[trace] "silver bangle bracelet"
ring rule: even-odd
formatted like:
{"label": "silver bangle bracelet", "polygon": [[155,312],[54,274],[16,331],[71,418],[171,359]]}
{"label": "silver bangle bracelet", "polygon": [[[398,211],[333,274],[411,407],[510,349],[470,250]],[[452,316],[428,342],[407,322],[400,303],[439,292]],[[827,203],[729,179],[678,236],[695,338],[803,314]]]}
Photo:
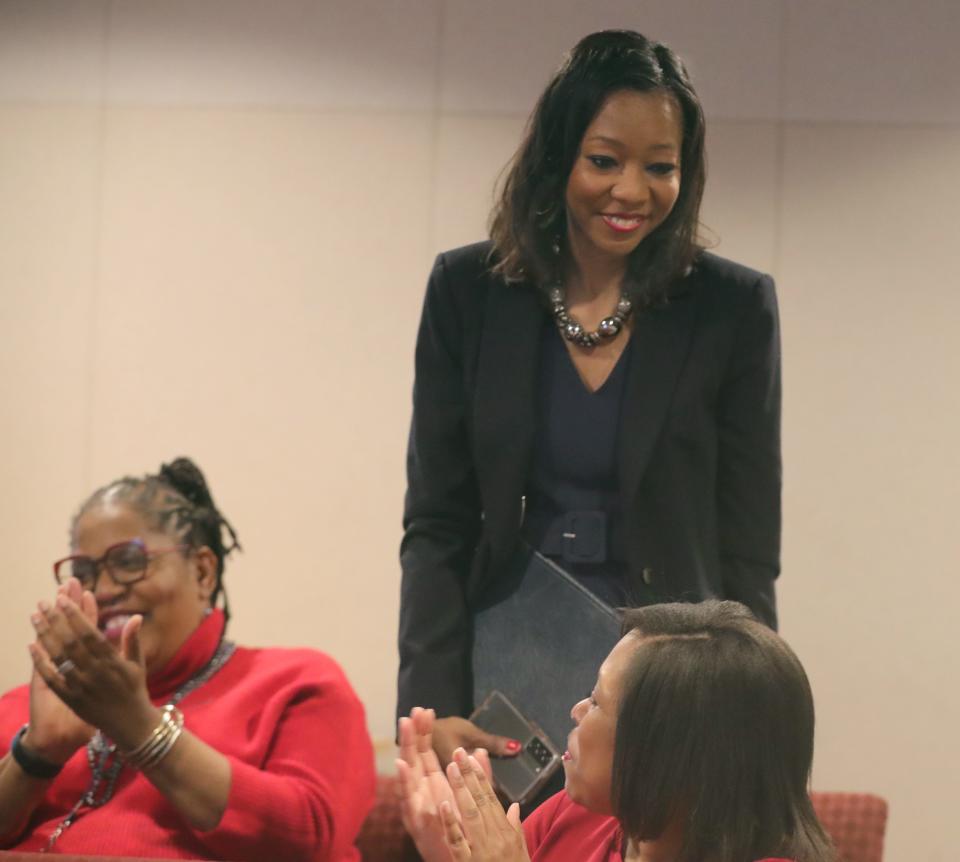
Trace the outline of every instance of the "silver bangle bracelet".
{"label": "silver bangle bracelet", "polygon": [[142,771],[157,765],[170,751],[179,738],[183,730],[184,720],[182,712],[173,704],[167,704],[163,709],[160,723],[142,743],[130,751],[122,754],[124,761],[133,768]]}

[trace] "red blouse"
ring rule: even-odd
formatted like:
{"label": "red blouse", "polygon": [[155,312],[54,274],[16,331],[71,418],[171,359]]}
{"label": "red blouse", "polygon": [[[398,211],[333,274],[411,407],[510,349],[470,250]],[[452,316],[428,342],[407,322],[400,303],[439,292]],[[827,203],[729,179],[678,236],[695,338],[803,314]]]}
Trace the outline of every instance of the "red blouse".
{"label": "red blouse", "polygon": [[[595,814],[573,802],[565,792],[561,791],[537,808],[523,823],[528,849],[532,862],[624,862],[620,851],[623,836],[617,820],[612,816]],[[790,860],[768,858],[756,862],[790,862]]]}
{"label": "red blouse", "polygon": [[[86,809],[58,840],[52,851],[62,853],[262,862],[266,859],[342,862],[360,859],[353,843],[374,798],[374,761],[362,705],[338,665],[329,657],[312,649],[238,649],[212,678],[180,701],[186,728],[229,759],[232,773],[227,808],[219,825],[206,833],[192,828],[144,775],[125,768],[120,774],[113,797],[99,809]],[[74,754],[51,785],[18,842],[5,849],[38,851],[86,789],[91,776],[85,748]],[[161,673],[147,680],[152,700],[159,705],[209,661],[220,641],[225,621],[218,610],[205,619]],[[0,756],[7,752],[11,737],[29,717],[29,689],[24,685],[0,697]]]}

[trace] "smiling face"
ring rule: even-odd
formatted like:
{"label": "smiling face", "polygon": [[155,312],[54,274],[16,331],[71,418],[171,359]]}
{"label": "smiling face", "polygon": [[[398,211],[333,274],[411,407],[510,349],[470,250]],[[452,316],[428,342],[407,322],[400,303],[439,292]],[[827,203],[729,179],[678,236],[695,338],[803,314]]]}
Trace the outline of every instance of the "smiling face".
{"label": "smiling face", "polygon": [[641,642],[635,634],[628,634],[620,640],[605,660],[600,668],[596,685],[591,695],[575,705],[570,713],[577,725],[568,737],[568,748],[563,757],[566,791],[572,800],[597,813],[612,814],[611,789],[614,747],[618,709],[625,674]]}
{"label": "smiling face", "polygon": [[681,111],[673,97],[661,91],[624,90],[613,93],[605,102],[586,130],[568,179],[565,196],[569,247],[575,260],[580,263],[593,258],[626,258],[672,211],[680,191],[680,160],[682,137]]}
{"label": "smiling face", "polygon": [[[215,581],[215,556],[206,548],[152,554],[144,578],[133,584],[117,585],[106,570],[101,570],[94,593],[98,604],[99,628],[116,644],[125,621],[135,614],[143,615],[140,642],[148,673],[156,672],[165,665],[200,623],[207,608]],[[182,541],[177,537],[150,528],[144,518],[131,507],[106,501],[85,511],[76,522],[73,553],[99,559],[109,547],[135,539],[141,539],[149,551],[171,548]]]}

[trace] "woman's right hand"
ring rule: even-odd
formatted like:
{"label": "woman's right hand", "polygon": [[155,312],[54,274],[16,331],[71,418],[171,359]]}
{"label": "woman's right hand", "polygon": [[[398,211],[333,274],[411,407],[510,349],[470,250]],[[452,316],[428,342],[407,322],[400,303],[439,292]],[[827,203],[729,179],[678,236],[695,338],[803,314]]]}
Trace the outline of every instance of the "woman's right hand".
{"label": "woman's right hand", "polygon": [[482,749],[494,756],[503,757],[513,757],[520,753],[521,745],[519,741],[486,732],[467,719],[460,717],[453,716],[435,719],[433,723],[432,736],[433,748],[444,769],[453,759],[453,752],[460,747],[470,753]]}
{"label": "woman's right hand", "polygon": [[[400,781],[401,809],[404,826],[413,839],[424,862],[451,862],[453,857],[444,835],[445,828],[441,814],[441,806],[446,802],[456,812],[454,793],[437,757],[433,735],[438,723],[433,710],[415,707],[408,718],[401,718],[398,723],[398,733],[400,756],[396,763]],[[490,766],[486,752],[481,749],[476,752],[477,759],[489,776]]]}
{"label": "woman's right hand", "polygon": [[451,862],[452,857],[444,837],[444,829],[440,813],[441,804],[454,802],[453,792],[441,767],[432,744],[432,733],[435,723],[434,711],[414,706],[409,718],[400,718],[398,724],[400,758],[396,762],[400,784],[401,810],[404,827],[413,839],[419,853],[425,862]]}
{"label": "woman's right hand", "polygon": [[[22,740],[23,745],[30,751],[43,759],[56,764],[65,763],[75,751],[87,743],[95,731],[94,727],[80,719],[47,684],[34,666],[30,684],[30,708],[29,727]],[[95,626],[97,622],[97,605],[92,593],[83,590],[76,579],[72,578],[58,588],[57,596],[64,595],[73,601],[82,611],[84,616]],[[42,612],[38,611],[32,618],[35,627],[42,618]]]}

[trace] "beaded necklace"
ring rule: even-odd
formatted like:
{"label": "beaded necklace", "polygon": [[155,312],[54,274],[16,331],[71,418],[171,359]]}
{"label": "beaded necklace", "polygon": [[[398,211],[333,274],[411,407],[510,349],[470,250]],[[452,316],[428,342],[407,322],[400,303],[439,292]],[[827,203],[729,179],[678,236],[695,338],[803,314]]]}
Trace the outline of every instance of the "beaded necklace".
{"label": "beaded necklace", "polygon": [[[48,852],[66,829],[70,827],[86,809],[94,809],[105,805],[113,796],[119,776],[125,766],[125,762],[115,743],[97,730],[87,744],[86,753],[92,775],[86,791],[55,829],[41,852]],[[175,705],[190,693],[208,681],[227,661],[236,649],[235,643],[224,640],[219,645],[209,662],[196,674],[185,682],[171,697],[166,705]]]}
{"label": "beaded necklace", "polygon": [[602,340],[614,338],[621,330],[632,309],[632,302],[626,293],[622,293],[613,313],[602,320],[596,331],[588,331],[568,313],[563,288],[558,284],[551,289],[550,298],[554,319],[556,324],[565,338],[578,346],[586,348],[596,347]]}

